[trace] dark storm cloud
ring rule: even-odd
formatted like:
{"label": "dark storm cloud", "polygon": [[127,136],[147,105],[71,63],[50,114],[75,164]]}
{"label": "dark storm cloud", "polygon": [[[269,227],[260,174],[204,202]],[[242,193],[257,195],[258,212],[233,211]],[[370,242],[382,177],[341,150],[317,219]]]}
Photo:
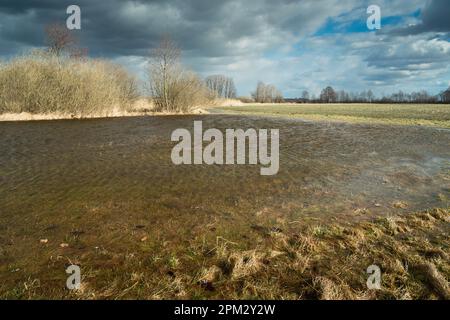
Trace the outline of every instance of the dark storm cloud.
{"label": "dark storm cloud", "polygon": [[[65,11],[69,4],[78,4],[82,9],[82,31],[76,31],[82,46],[88,47],[91,53],[106,56],[145,55],[150,47],[154,46],[163,34],[170,34],[190,56],[218,57],[238,56],[252,50],[263,50],[274,45],[293,40],[291,36],[312,32],[323,23],[328,14],[339,13],[349,7],[353,0],[338,1],[334,0],[328,1],[322,0],[311,2],[287,0],[276,1],[266,0],[231,1],[215,0],[202,1],[198,0],[148,0],[122,1],[118,0],[102,1],[30,0],[26,1],[4,0],[0,2],[0,41],[14,41],[17,46],[38,46],[44,44],[44,28],[46,24],[57,22],[64,23],[67,16]],[[340,3],[340,9],[335,5]]]}
{"label": "dark storm cloud", "polygon": [[2,0],[0,3],[0,55],[7,55],[17,53],[24,49],[31,47],[38,47],[44,45],[44,29],[46,24],[55,23],[64,23],[67,16],[66,9],[71,3],[65,0],[58,1],[44,0],[25,0],[21,1],[7,0]]}
{"label": "dark storm cloud", "polygon": [[0,3],[0,11],[5,13],[16,14],[23,14],[28,12],[32,10],[40,10],[40,9],[48,11],[49,10],[57,10],[64,1],[40,0],[23,0],[19,1],[15,0],[2,0]]}
{"label": "dark storm cloud", "polygon": [[418,34],[428,32],[437,32],[450,33],[450,2],[447,0],[432,0],[427,3],[421,14],[421,22],[418,24],[404,28],[400,28],[392,31],[392,33],[402,35],[414,34]]}
{"label": "dark storm cloud", "polygon": [[225,1],[171,1],[121,1],[117,0],[105,1],[66,1],[34,0],[23,1],[5,0],[0,2],[0,38],[3,42],[14,41],[17,46],[44,46],[44,29],[46,24],[55,23],[65,23],[67,5],[76,4],[80,6],[82,14],[82,31],[76,31],[82,46],[88,47],[91,53],[114,56],[127,55],[144,55],[149,47],[153,46],[163,34],[171,34],[186,50],[207,49],[204,53],[208,55],[222,55],[227,53],[220,50],[220,46],[211,46],[215,41],[221,41],[233,36],[232,33],[252,34],[252,25],[243,23],[231,26],[226,34],[217,29],[224,21],[224,14],[227,14]]}
{"label": "dark storm cloud", "polygon": [[118,0],[102,1],[88,1],[30,0],[26,1],[4,0],[0,2],[0,38],[3,42],[14,41],[17,46],[44,46],[44,29],[46,24],[55,23],[64,23],[67,17],[66,8],[71,4],[76,4],[80,6],[82,14],[82,30],[76,31],[82,46],[88,47],[91,53],[114,56],[129,55],[145,55],[149,47],[153,47],[163,34],[170,34],[186,51],[198,51],[207,56],[217,56],[228,55],[224,43],[236,37],[251,36],[256,32],[257,26],[248,19],[242,19],[233,24],[227,21],[227,15],[244,14],[244,9],[238,4],[234,5],[230,2],[216,0],[204,1],[165,1],[161,0],[145,1],[122,1]]}

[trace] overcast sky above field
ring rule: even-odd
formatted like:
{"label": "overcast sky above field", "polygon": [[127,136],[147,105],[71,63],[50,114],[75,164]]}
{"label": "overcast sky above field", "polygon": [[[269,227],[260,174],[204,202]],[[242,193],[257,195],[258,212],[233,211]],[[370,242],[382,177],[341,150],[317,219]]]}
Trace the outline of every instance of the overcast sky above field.
{"label": "overcast sky above field", "polygon": [[[287,98],[299,96],[304,89],[316,94],[327,84],[339,89],[358,91],[371,88],[377,94],[389,93],[401,89],[407,91],[426,89],[434,94],[448,87],[450,82],[450,1],[446,0],[321,0],[300,1],[292,0],[154,0],[125,1],[121,0],[0,0],[0,57],[7,58],[24,51],[44,44],[44,25],[57,22],[65,23],[67,5],[76,4],[81,7],[82,29],[76,32],[80,40],[80,46],[89,48],[90,55],[111,58],[125,65],[142,78],[145,67],[145,56],[150,48],[156,46],[161,34],[170,34],[183,50],[184,62],[203,76],[211,74],[224,74],[234,77],[240,95],[249,95],[259,80],[278,86]],[[372,32],[366,28],[367,8],[371,3],[381,7],[382,30]]]}

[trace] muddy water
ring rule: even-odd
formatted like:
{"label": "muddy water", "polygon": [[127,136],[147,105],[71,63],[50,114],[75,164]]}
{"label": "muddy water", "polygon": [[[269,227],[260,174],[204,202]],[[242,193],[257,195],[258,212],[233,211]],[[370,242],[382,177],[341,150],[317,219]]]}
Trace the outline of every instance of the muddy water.
{"label": "muddy water", "polygon": [[[259,209],[291,207],[307,213],[309,208],[320,214],[333,214],[348,213],[348,209],[364,207],[380,213],[392,208],[392,201],[406,201],[411,209],[421,209],[439,205],[449,195],[450,145],[450,131],[415,127],[398,127],[313,123],[291,120],[212,115],[192,117],[160,117],[112,119],[77,121],[52,121],[21,123],[4,123],[0,125],[0,208],[2,216],[17,216],[44,215],[48,212],[58,210],[62,214],[69,215],[80,207],[93,204],[100,207],[109,202],[145,203],[156,208],[170,208],[182,214],[186,209],[195,208],[220,212],[227,206],[237,210],[241,207]],[[171,132],[177,128],[192,128],[194,120],[203,120],[203,128],[280,128],[280,172],[274,176],[264,177],[259,175],[259,166],[176,166],[171,163],[170,152],[174,144],[170,140]]]}
{"label": "muddy water", "polygon": [[[18,273],[14,277],[11,271],[28,269],[28,273],[49,273],[55,256],[67,255],[67,259],[92,262],[89,268],[106,268],[112,259],[99,266],[98,249],[124,253],[132,249],[161,251],[166,242],[172,241],[171,250],[184,250],[192,239],[198,239],[207,233],[209,237],[224,236],[235,241],[249,236],[255,225],[294,225],[303,218],[324,219],[359,219],[365,216],[384,215],[394,212],[406,212],[448,205],[450,194],[450,131],[428,128],[314,123],[295,120],[242,116],[205,115],[199,116],[144,117],[74,121],[54,121],[7,123],[0,124],[0,276],[6,281],[24,281],[28,275]],[[280,130],[280,172],[274,176],[260,176],[260,166],[243,165],[239,166],[174,166],[169,155],[173,146],[169,136],[177,128],[193,128],[193,120],[203,120],[203,128],[263,128]],[[144,248],[136,249],[142,237],[148,237],[150,243]],[[70,243],[69,249],[59,249],[59,243]],[[408,208],[395,208],[394,203],[400,201]],[[49,244],[43,247],[39,239],[49,239]],[[64,280],[65,274],[59,269],[54,270]],[[11,282],[3,291],[11,289]]]}

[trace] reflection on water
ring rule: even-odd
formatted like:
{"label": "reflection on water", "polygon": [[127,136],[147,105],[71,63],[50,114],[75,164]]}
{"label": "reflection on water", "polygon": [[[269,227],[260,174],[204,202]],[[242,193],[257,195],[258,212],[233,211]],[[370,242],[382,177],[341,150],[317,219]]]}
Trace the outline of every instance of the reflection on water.
{"label": "reflection on water", "polygon": [[[57,121],[6,123],[0,124],[0,247],[5,248],[0,253],[0,273],[11,279],[11,270],[27,268],[29,272],[42,273],[52,265],[53,257],[61,254],[57,245],[44,248],[38,244],[40,238],[49,238],[51,243],[70,242],[69,252],[73,261],[75,255],[81,262],[86,252],[98,258],[98,247],[124,253],[137,244],[135,240],[146,234],[154,250],[169,240],[184,249],[191,240],[207,234],[212,237],[220,235],[233,240],[246,237],[252,226],[265,222],[276,224],[280,222],[298,221],[303,217],[345,219],[360,218],[355,212],[364,207],[367,216],[405,210],[393,207],[393,202],[402,201],[412,210],[448,205],[450,194],[450,132],[428,128],[313,123],[296,120],[240,116],[205,115],[193,116],[146,117],[73,121]],[[175,143],[170,141],[171,132],[178,128],[192,128],[194,120],[202,120],[204,130],[211,128],[260,128],[280,130],[280,170],[276,176],[260,176],[260,165],[221,166],[174,166],[169,155]],[[26,275],[16,276],[23,280]]]}

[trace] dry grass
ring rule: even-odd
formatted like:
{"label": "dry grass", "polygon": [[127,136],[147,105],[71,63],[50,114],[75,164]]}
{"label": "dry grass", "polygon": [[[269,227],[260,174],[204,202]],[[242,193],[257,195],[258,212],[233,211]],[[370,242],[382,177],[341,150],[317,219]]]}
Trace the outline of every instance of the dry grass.
{"label": "dry grass", "polygon": [[246,114],[270,116],[278,116],[300,118],[307,120],[318,121],[333,121],[355,123],[406,125],[414,125],[433,126],[446,128],[450,128],[450,105],[426,104],[244,104],[237,104],[234,106],[220,106],[219,108],[224,111],[230,113]]}
{"label": "dry grass", "polygon": [[[14,287],[6,284],[0,285],[0,298],[27,298],[113,299],[130,298],[157,299],[205,299],[209,298],[254,299],[450,299],[449,282],[450,272],[449,247],[450,209],[435,209],[420,213],[394,216],[357,222],[322,222],[318,225],[308,221],[290,231],[261,226],[258,230],[259,235],[250,239],[245,245],[218,236],[213,243],[202,237],[184,244],[155,243],[139,240],[142,252],[131,249],[120,252],[99,248],[94,256],[84,255],[78,260],[69,262],[83,265],[82,291],[69,292],[60,285],[65,282],[65,275],[60,273],[42,278],[36,274]],[[367,267],[374,264],[381,268],[381,290],[371,290],[367,288]],[[54,266],[68,263],[60,259],[51,259],[49,263]]]}
{"label": "dry grass", "polygon": [[[200,285],[207,292],[206,296],[217,298],[248,299],[324,299],[328,300],[345,299],[448,299],[450,292],[448,281],[450,274],[449,256],[450,241],[448,236],[450,217],[450,210],[436,209],[421,213],[377,219],[358,223],[340,224],[322,224],[318,226],[305,226],[297,233],[291,234],[269,231],[264,234],[265,241],[252,249],[239,250],[237,244],[225,240],[216,245],[212,259],[206,259],[203,266],[197,277],[186,274],[179,274],[176,278],[185,284],[184,298],[191,298],[199,294],[196,285]],[[366,286],[367,277],[366,268],[374,263],[382,269],[382,279],[381,290],[369,290]],[[159,298],[174,298],[169,290]]]}
{"label": "dry grass", "polygon": [[105,116],[125,110],[131,106],[138,97],[136,80],[127,73],[122,67],[103,60],[91,59],[75,59],[60,57],[40,52],[17,58],[5,64],[0,65],[0,114],[7,113],[18,114],[22,113],[39,114],[61,114],[79,116],[101,115]]}
{"label": "dry grass", "polygon": [[[175,112],[159,112],[155,111],[154,105],[150,99],[145,98],[138,99],[131,105],[126,108],[113,108],[106,113],[82,114],[72,114],[55,112],[51,113],[32,113],[28,112],[14,113],[6,113],[0,114],[0,121],[25,121],[50,120],[73,119],[85,119],[109,117],[124,117],[147,116],[155,116],[178,115],[181,113]],[[205,109],[197,108],[189,112],[188,114],[206,114],[209,112]]]}

